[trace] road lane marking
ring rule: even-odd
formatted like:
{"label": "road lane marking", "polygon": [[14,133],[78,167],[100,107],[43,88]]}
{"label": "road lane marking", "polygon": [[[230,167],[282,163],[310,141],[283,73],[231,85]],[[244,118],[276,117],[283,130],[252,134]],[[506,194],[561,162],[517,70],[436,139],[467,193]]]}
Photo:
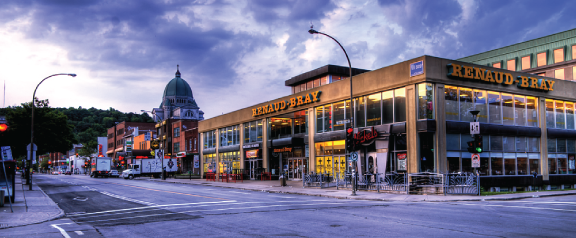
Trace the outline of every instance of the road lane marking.
{"label": "road lane marking", "polygon": [[172,204],[160,205],[148,206],[131,208],[121,209],[111,210],[96,212],[80,214],[75,214],[67,216],[69,217],[80,216],[96,214],[108,213],[113,212],[117,212],[134,210],[138,210],[152,208],[164,207],[173,206],[182,206],[200,204],[208,204],[227,203],[231,203],[236,202],[238,201],[231,200],[229,201],[209,202],[186,203],[180,204]]}
{"label": "road lane marking", "polygon": [[107,182],[105,183],[113,184],[130,187],[142,189],[152,191],[163,192],[175,194],[191,196],[198,197],[214,199],[223,200],[228,200],[230,199],[212,197],[197,195],[184,193],[162,190],[147,188],[138,186],[122,184],[109,182]]}
{"label": "road lane marking", "polygon": [[66,238],[71,238],[64,229],[60,228],[58,225],[54,224],[52,225],[50,225],[54,228],[58,229],[62,235]]}
{"label": "road lane marking", "polygon": [[73,231],[77,234],[79,235],[83,235],[85,234],[81,231]]}
{"label": "road lane marking", "polygon": [[538,210],[546,210],[563,211],[576,212],[576,210],[562,209],[553,208],[537,207],[519,206],[512,206],[493,204],[464,204],[462,205],[479,206],[496,207],[515,208],[531,209]]}
{"label": "road lane marking", "polygon": [[101,193],[108,196],[116,198],[123,200],[137,203],[150,206],[158,205],[158,204],[142,201],[117,195],[106,192],[99,192]]}

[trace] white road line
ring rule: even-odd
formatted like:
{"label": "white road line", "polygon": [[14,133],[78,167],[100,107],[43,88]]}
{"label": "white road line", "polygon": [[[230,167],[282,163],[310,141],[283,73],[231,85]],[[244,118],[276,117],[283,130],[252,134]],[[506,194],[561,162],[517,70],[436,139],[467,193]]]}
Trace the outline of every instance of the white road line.
{"label": "white road line", "polygon": [[101,193],[108,196],[116,198],[123,200],[137,203],[145,205],[152,206],[156,205],[158,204],[142,201],[125,197],[118,195],[113,194],[106,192],[99,192]]}
{"label": "white road line", "polygon": [[52,225],[50,225],[54,228],[58,229],[65,238],[71,238],[64,229],[60,228],[58,225],[54,224]]}
{"label": "white road line", "polygon": [[81,231],[73,231],[77,234],[79,235],[83,235],[85,234]]}
{"label": "white road line", "polygon": [[182,206],[200,204],[213,204],[224,203],[228,203],[237,202],[233,200],[230,201],[208,202],[187,203],[181,204],[173,204],[159,205],[140,207],[130,208],[124,209],[120,209],[104,211],[89,213],[80,214],[76,215],[70,215],[73,216],[90,215],[94,214],[98,214],[116,212],[122,211],[139,210],[144,209],[161,207],[176,206]]}
{"label": "white road line", "polygon": [[562,209],[550,208],[540,207],[536,207],[518,206],[510,206],[494,204],[463,204],[466,205],[487,206],[488,207],[496,207],[515,208],[531,209],[538,210],[546,210],[563,211],[576,212],[576,210]]}

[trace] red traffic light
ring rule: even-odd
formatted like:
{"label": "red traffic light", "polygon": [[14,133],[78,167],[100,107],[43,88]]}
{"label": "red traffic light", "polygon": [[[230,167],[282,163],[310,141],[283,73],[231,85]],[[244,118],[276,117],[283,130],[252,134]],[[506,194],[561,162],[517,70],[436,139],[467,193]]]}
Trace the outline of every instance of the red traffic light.
{"label": "red traffic light", "polygon": [[121,164],[125,164],[125,161],[121,161]]}
{"label": "red traffic light", "polygon": [[348,134],[352,134],[354,129],[352,128],[348,128],[347,131]]}
{"label": "red traffic light", "polygon": [[119,160],[123,160],[125,158],[123,156],[119,156]]}
{"label": "red traffic light", "polygon": [[1,123],[0,126],[0,132],[3,132],[7,130],[8,129],[8,125],[4,123]]}
{"label": "red traffic light", "polygon": [[49,161],[48,160],[48,164],[51,164],[53,162]]}

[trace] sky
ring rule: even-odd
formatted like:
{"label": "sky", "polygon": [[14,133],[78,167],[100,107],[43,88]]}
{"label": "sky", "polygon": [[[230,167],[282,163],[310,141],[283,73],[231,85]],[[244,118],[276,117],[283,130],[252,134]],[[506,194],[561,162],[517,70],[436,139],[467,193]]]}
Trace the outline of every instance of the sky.
{"label": "sky", "polygon": [[190,84],[196,101],[205,114],[206,119],[287,95],[291,92],[284,82],[292,77],[328,64],[347,66],[346,58],[337,44],[325,36],[308,34],[310,26],[337,39],[349,53],[352,67],[373,70],[424,55],[455,59],[548,35],[576,28],[576,2],[551,0],[542,1],[528,0],[373,0],[256,0],[252,1],[238,0],[105,0],[101,1],[89,0],[1,0],[0,5],[0,83],[5,83],[4,106],[15,106],[31,100],[36,85],[46,77],[58,73],[76,73],[78,77],[58,76],[46,80],[38,89],[36,95],[40,99],[49,99],[51,107],[113,108],[125,112],[138,112],[159,107],[164,87],[173,78],[178,64],[183,78]]}

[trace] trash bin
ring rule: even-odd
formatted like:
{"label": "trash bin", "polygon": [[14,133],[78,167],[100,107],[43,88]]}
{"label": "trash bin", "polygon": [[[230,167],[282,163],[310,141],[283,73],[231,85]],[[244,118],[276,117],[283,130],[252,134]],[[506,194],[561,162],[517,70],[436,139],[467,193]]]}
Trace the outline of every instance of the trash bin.
{"label": "trash bin", "polygon": [[281,186],[286,186],[286,180],[284,174],[280,175],[279,181],[280,179]]}
{"label": "trash bin", "polygon": [[4,207],[5,196],[5,192],[4,190],[0,190],[0,207]]}

